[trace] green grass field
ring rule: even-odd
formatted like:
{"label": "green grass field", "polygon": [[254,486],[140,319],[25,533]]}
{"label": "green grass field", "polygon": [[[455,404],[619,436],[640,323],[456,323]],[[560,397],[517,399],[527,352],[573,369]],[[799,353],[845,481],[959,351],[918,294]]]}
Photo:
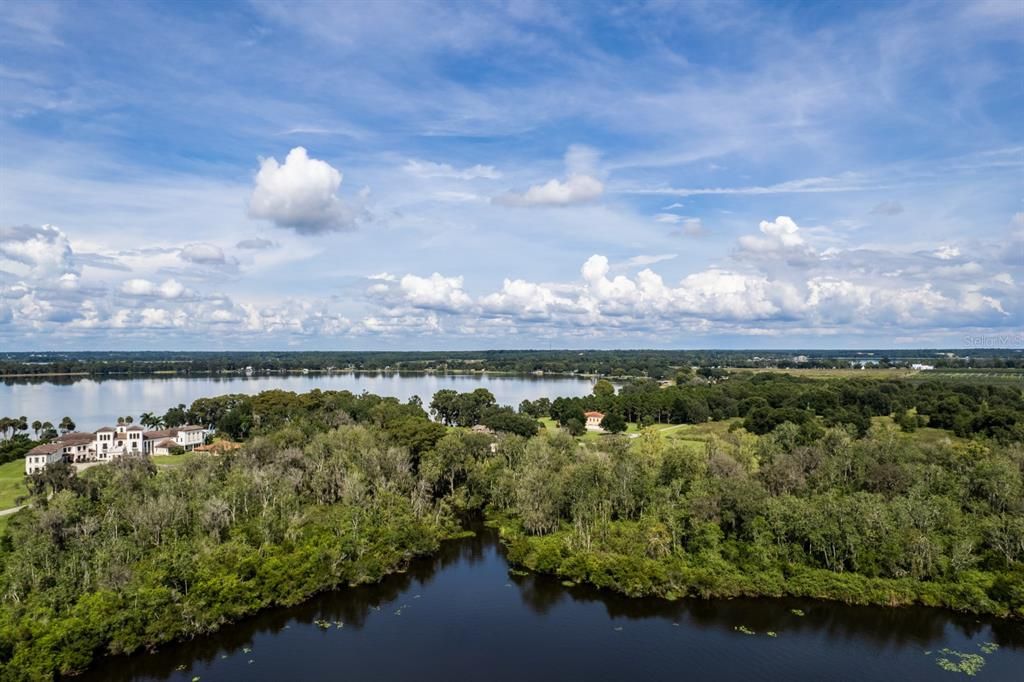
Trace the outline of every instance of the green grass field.
{"label": "green grass field", "polygon": [[177,455],[152,455],[151,460],[159,467],[177,467],[182,465],[186,462],[201,456],[210,456],[210,454],[201,452],[190,451]]}
{"label": "green grass field", "polygon": [[788,374],[804,378],[823,379],[852,378],[897,379],[908,377],[920,373],[904,368],[881,368],[877,369],[841,368],[765,368],[761,369],[741,368],[726,368],[730,373],[737,374],[769,373]]}
{"label": "green grass field", "polygon": [[0,510],[15,506],[15,498],[27,494],[23,483],[25,462],[23,458],[18,459],[0,466]]}

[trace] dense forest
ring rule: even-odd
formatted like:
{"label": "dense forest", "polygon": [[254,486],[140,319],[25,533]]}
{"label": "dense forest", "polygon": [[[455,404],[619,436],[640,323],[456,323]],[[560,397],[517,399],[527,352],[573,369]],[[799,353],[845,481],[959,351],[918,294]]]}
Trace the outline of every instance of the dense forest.
{"label": "dense forest", "polygon": [[766,351],[738,350],[699,350],[677,351],[639,350],[514,350],[403,352],[326,351],[204,352],[142,351],[136,352],[80,352],[0,353],[0,375],[86,374],[95,376],[142,375],[157,373],[198,374],[244,371],[248,366],[256,373],[308,370],[313,371],[341,370],[482,371],[520,373],[541,372],[567,374],[580,373],[616,377],[672,378],[677,368],[694,366],[750,368],[848,368],[853,364],[867,363],[875,367],[903,366],[918,362],[942,368],[1024,369],[1024,353],[1011,349],[831,351],[794,349]]}
{"label": "dense forest", "polygon": [[[514,564],[638,596],[683,597],[796,595],[864,604],[923,604],[1024,619],[1024,448],[1020,436],[1021,394],[1005,387],[841,380],[818,382],[777,375],[755,375],[689,383],[662,389],[643,381],[616,389],[599,381],[593,397],[524,403],[517,412],[497,405],[487,391],[437,393],[428,404],[340,392],[283,393],[201,399],[172,416],[213,424],[247,444],[221,456],[192,458],[179,467],[159,469],[148,460],[124,460],[76,474],[58,465],[28,479],[33,505],[10,519],[0,538],[0,659],[4,679],[39,679],[83,669],[99,654],[148,648],[174,638],[198,636],[267,605],[295,603],[322,589],[374,580],[457,533],[466,514],[484,514],[499,527]],[[633,434],[573,437],[578,408],[599,407],[654,426]],[[699,442],[670,437],[657,422],[710,423],[724,425]],[[920,439],[919,423],[946,428],[949,437]],[[546,417],[567,426],[540,429],[537,420]]]}

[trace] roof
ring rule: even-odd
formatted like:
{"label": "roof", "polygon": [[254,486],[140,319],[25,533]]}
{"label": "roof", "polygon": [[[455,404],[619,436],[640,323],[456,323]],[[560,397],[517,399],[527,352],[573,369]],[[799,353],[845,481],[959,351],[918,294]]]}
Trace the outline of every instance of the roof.
{"label": "roof", "polygon": [[130,425],[132,426],[128,426],[126,430],[133,431],[139,430],[143,430],[143,427],[139,425]]}
{"label": "roof", "polygon": [[184,426],[144,432],[143,436],[146,439],[151,439],[172,438],[177,436],[179,432],[203,431],[205,429],[201,426],[193,425],[184,425]]}
{"label": "roof", "polygon": [[589,412],[585,412],[585,416],[589,418],[592,417],[599,417],[603,418],[605,416],[603,413],[596,411],[587,411]]}
{"label": "roof", "polygon": [[177,442],[172,439],[169,438],[158,441],[160,442],[155,443],[155,447],[172,447],[177,445]]}
{"label": "roof", "polygon": [[113,432],[116,430],[112,427],[106,426],[99,429],[98,429],[96,433],[105,432]]}
{"label": "roof", "polygon": [[77,445],[91,443],[94,439],[94,434],[83,432],[69,432],[59,436],[56,440],[63,446]]}
{"label": "roof", "polygon": [[36,446],[26,453],[28,455],[46,455],[53,454],[60,451],[64,445],[64,444],[55,441],[53,442],[47,443]]}

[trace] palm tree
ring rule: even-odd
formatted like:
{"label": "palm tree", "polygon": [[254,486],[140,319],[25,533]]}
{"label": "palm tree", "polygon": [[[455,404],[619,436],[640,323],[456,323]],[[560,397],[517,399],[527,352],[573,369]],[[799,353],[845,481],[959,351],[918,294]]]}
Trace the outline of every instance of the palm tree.
{"label": "palm tree", "polygon": [[68,416],[66,416],[60,421],[59,427],[62,433],[66,433],[75,430],[76,426],[75,422]]}
{"label": "palm tree", "polygon": [[42,422],[39,420],[34,420],[31,426],[37,439],[40,431],[42,427]]}
{"label": "palm tree", "polygon": [[47,421],[42,424],[42,437],[45,439],[52,439],[56,437],[56,431],[52,423]]}
{"label": "palm tree", "polygon": [[141,414],[139,420],[143,426],[154,429],[158,428],[162,425],[163,421],[161,417],[151,412],[146,412]]}
{"label": "palm tree", "polygon": [[133,416],[129,415],[123,418],[125,423],[123,424],[128,425],[132,424],[134,420]]}
{"label": "palm tree", "polygon": [[18,431],[27,431],[29,427],[28,424],[27,417],[21,416],[17,421],[16,427]]}

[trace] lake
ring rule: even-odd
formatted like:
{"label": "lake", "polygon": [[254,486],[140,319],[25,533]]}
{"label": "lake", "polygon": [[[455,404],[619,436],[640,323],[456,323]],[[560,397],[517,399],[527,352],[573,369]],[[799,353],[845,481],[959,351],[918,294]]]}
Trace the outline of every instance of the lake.
{"label": "lake", "polygon": [[195,399],[233,393],[255,394],[265,390],[278,389],[302,393],[318,388],[324,390],[348,390],[358,394],[364,391],[403,400],[417,394],[427,404],[437,390],[448,389],[466,392],[482,386],[494,394],[498,403],[516,407],[524,399],[582,396],[592,392],[594,380],[582,377],[478,374],[404,373],[392,372],[358,373],[264,375],[251,377],[239,376],[157,377],[96,379],[62,377],[5,379],[0,386],[0,416],[27,416],[30,422],[37,419],[57,424],[64,415],[71,416],[79,430],[94,430],[102,426],[114,424],[119,416],[131,415],[137,420],[140,414],[148,411],[162,415],[167,409],[182,403],[189,405]]}
{"label": "lake", "polygon": [[[154,653],[104,659],[78,680],[84,682],[146,680],[258,681],[307,680],[567,680],[955,680],[966,676],[942,671],[935,662],[939,649],[981,654],[981,645],[998,644],[974,680],[1013,680],[1024,670],[1024,631],[1022,625],[927,608],[854,607],[806,600],[685,600],[631,599],[585,586],[565,587],[551,576],[512,576],[494,532],[483,528],[476,537],[445,543],[438,555],[414,561],[407,571],[376,584],[327,592],[297,607],[268,610],[204,638],[168,646]],[[316,620],[330,621],[329,629],[321,629]],[[757,634],[736,631],[742,626]]]}

